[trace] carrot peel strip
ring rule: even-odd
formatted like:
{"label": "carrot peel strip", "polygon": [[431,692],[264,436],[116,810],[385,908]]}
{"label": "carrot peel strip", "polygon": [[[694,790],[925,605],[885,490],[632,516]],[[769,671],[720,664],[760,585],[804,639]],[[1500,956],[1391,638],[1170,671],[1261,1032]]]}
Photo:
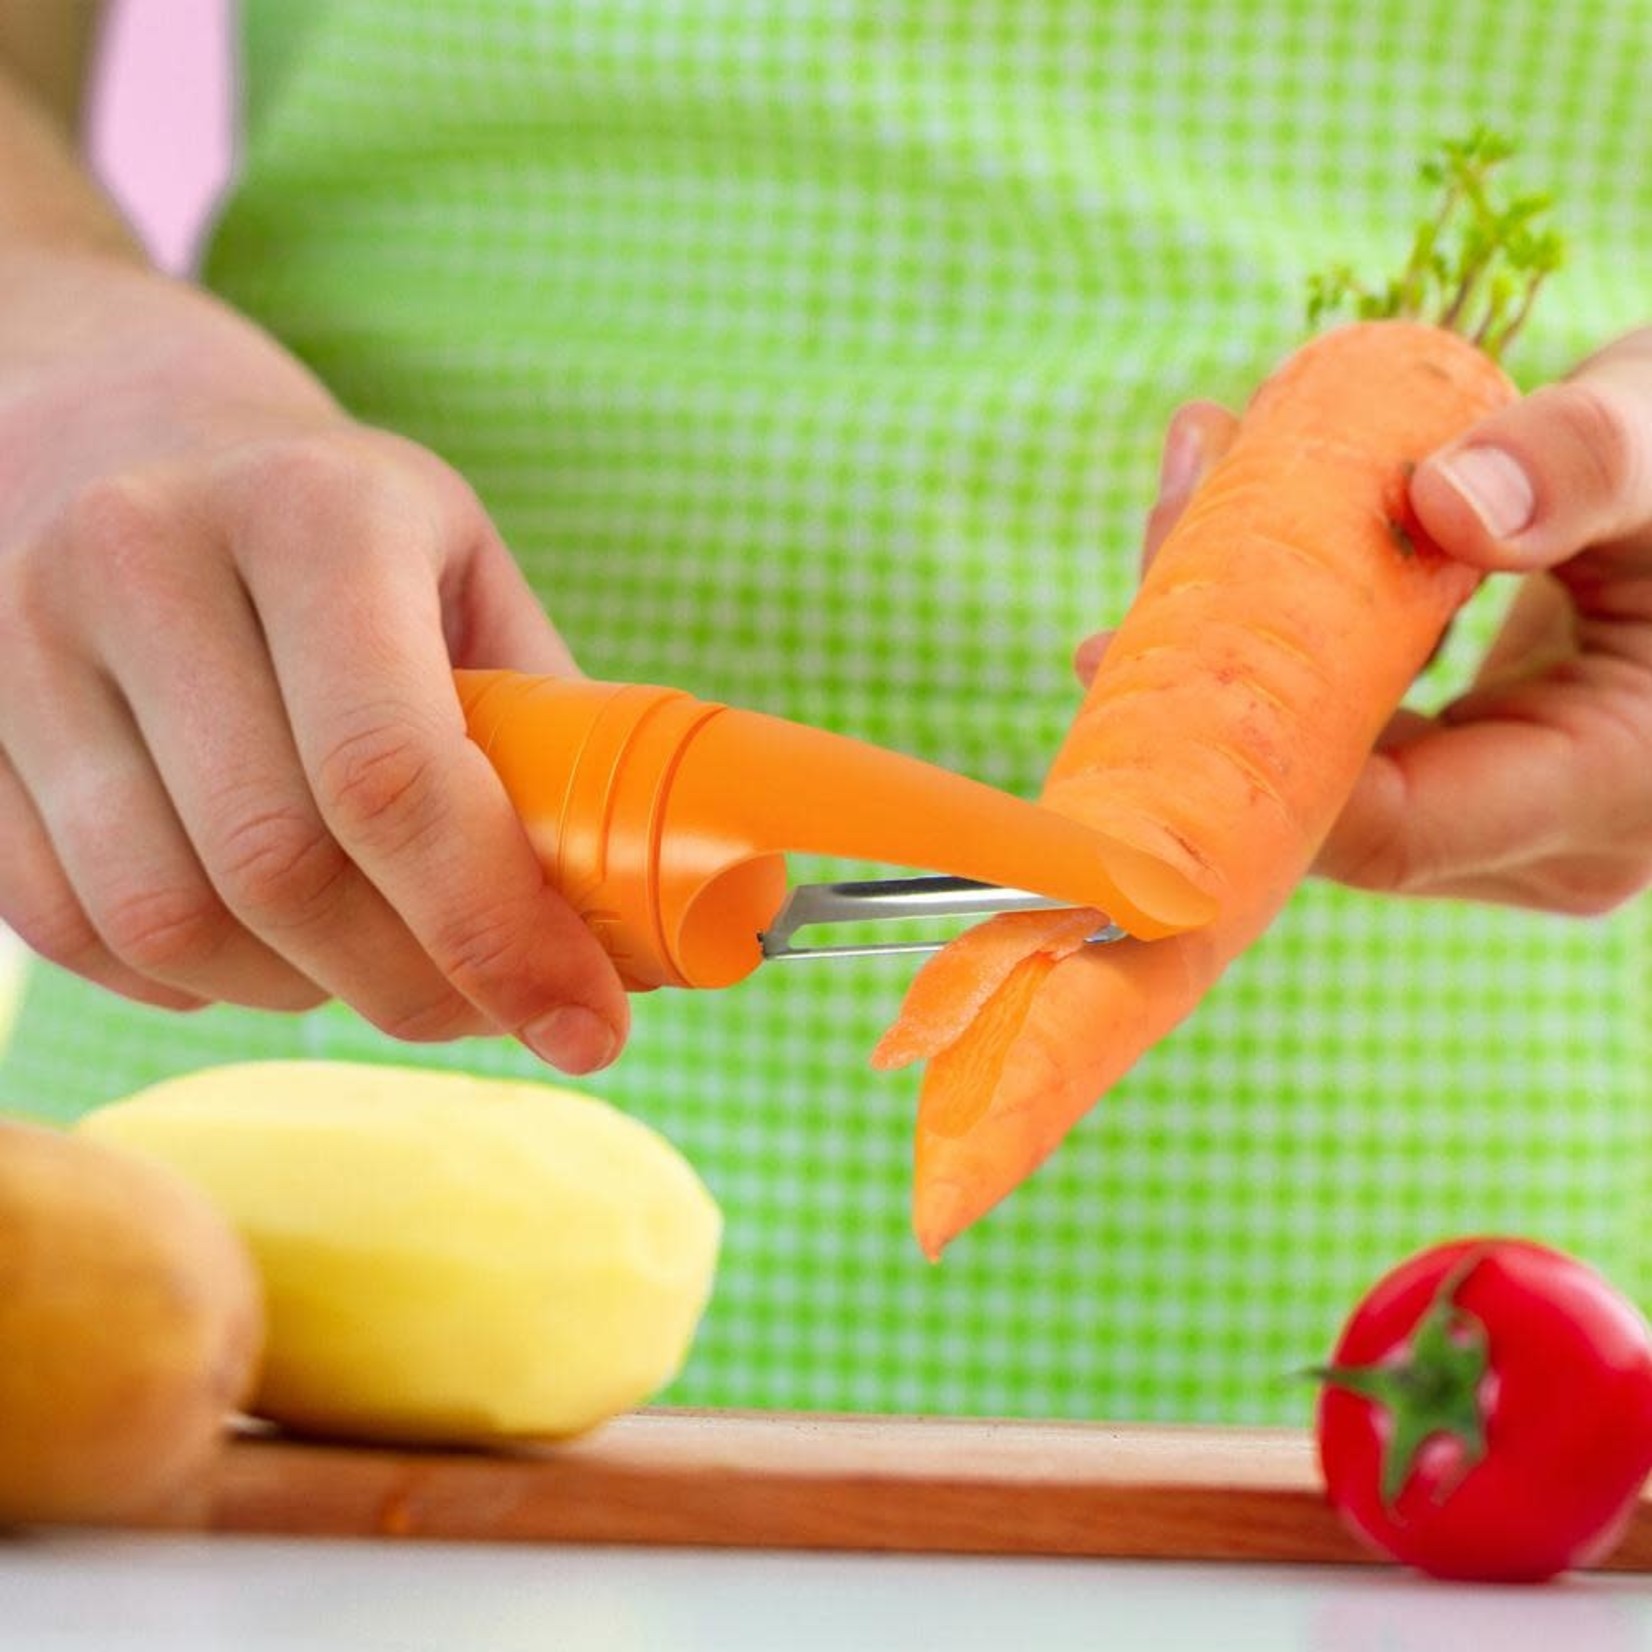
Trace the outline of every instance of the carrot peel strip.
{"label": "carrot peel strip", "polygon": [[1195,1007],[1220,974],[1235,941],[1207,930],[1156,942],[1127,941],[1081,949],[1048,963],[1036,977],[1023,977],[1027,990],[1012,1024],[991,1005],[925,1069],[916,1126],[913,1225],[920,1247],[931,1260],[1043,1163],[1099,1096],[1119,1080],[1146,1048],[1166,1035]]}
{"label": "carrot peel strip", "polygon": [[1002,914],[972,927],[929,959],[912,981],[897,1018],[874,1048],[870,1064],[877,1070],[891,1070],[937,1055],[960,1037],[1012,973],[1025,960],[1036,955],[1056,960],[1078,949],[1107,920],[1093,908],[1075,908]]}

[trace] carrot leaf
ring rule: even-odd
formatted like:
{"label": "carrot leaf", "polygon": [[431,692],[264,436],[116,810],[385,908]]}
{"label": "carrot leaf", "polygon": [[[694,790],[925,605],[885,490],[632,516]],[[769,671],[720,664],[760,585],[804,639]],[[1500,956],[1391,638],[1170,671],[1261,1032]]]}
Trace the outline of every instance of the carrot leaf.
{"label": "carrot leaf", "polygon": [[1562,262],[1563,244],[1558,233],[1541,222],[1553,203],[1547,194],[1527,193],[1501,197],[1494,190],[1494,172],[1515,154],[1514,144],[1482,126],[1465,138],[1445,141],[1420,167],[1421,180],[1441,192],[1437,210],[1417,228],[1404,269],[1381,286],[1369,286],[1349,265],[1338,265],[1309,279],[1308,318],[1311,327],[1336,314],[1350,312],[1358,319],[1405,317],[1429,321],[1464,334],[1495,359],[1501,357],[1525,323],[1540,287]]}

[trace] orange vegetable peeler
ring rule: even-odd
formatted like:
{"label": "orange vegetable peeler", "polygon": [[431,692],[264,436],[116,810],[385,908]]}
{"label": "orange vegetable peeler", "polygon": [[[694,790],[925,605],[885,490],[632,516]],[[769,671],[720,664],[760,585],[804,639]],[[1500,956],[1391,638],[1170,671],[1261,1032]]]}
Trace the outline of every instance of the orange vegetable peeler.
{"label": "orange vegetable peeler", "polygon": [[[1045,808],[913,757],[786,719],[708,701],[669,687],[462,670],[455,675],[470,734],[496,769],[550,878],[602,942],[629,988],[731,986],[767,959],[924,949],[939,941],[803,948],[792,941],[799,928],[818,923],[930,913],[982,913],[1042,906],[1092,906],[1112,920],[1097,936],[1155,938],[1205,922],[1209,904],[1143,853]],[[941,875],[788,887],[787,853],[854,858]]]}

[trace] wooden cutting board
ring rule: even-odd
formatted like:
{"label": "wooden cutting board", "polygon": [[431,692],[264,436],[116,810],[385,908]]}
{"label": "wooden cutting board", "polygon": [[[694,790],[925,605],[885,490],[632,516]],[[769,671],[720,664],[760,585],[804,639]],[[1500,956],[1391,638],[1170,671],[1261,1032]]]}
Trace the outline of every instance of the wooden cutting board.
{"label": "wooden cutting board", "polygon": [[[652,1410],[623,1417],[577,1442],[507,1453],[418,1451],[313,1443],[252,1434],[235,1438],[207,1480],[153,1520],[157,1526],[250,1533],[429,1539],[1340,1563],[1367,1561],[1325,1502],[1308,1434],[1287,1430]],[[1652,1503],[1643,1501],[1609,1568],[1652,1571]]]}

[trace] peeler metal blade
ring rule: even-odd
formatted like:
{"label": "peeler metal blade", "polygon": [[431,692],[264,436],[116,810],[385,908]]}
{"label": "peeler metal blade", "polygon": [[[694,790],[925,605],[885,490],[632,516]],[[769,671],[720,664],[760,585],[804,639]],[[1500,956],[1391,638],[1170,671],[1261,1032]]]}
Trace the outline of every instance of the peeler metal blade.
{"label": "peeler metal blade", "polygon": [[[792,938],[801,930],[818,925],[854,922],[908,920],[921,917],[988,916],[1002,912],[1057,909],[1070,904],[1031,892],[948,875],[926,875],[909,877],[794,885],[769,927],[758,934],[764,960],[858,957],[933,952],[946,944],[945,938],[797,945]],[[1109,922],[1087,938],[1089,943],[1105,943],[1125,938],[1125,931]]]}

